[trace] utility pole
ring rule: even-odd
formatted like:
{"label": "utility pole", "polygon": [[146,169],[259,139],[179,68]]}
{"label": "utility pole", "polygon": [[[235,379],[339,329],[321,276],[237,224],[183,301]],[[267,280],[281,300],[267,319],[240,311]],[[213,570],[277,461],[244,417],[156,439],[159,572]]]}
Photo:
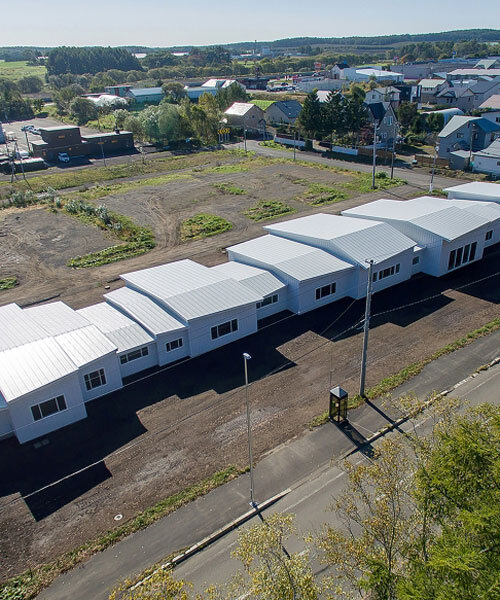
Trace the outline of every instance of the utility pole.
{"label": "utility pole", "polygon": [[248,390],[248,370],[247,363],[252,357],[247,353],[243,353],[244,364],[245,386],[246,409],[247,423],[248,450],[249,452],[250,478],[250,505],[255,508],[257,505],[254,499],[254,486],[253,463],[252,440],[250,413]]}
{"label": "utility pole", "polygon": [[247,140],[246,131],[246,127],[244,127],[244,149],[245,155],[247,152]]}
{"label": "utility pole", "polygon": [[293,160],[296,161],[296,132],[294,129],[294,136],[293,153]]}
{"label": "utility pole", "polygon": [[375,119],[374,124],[374,130],[373,151],[372,176],[372,189],[375,189],[375,183],[376,163],[376,159],[377,137],[377,122]]}
{"label": "utility pole", "polygon": [[104,151],[104,142],[101,138],[100,144],[102,153],[102,157],[104,162],[104,166],[106,167],[106,161]]}
{"label": "utility pole", "polygon": [[390,178],[392,181],[393,177],[394,169],[395,151],[395,147],[397,131],[397,127],[396,129],[393,138],[393,143],[391,161],[391,171]]}
{"label": "utility pole", "polygon": [[363,345],[361,363],[360,386],[360,396],[364,397],[365,391],[366,364],[367,354],[368,340],[371,309],[372,282],[373,274],[373,259],[367,261],[369,265],[368,272],[367,289],[366,296],[365,315],[363,333]]}
{"label": "utility pole", "polygon": [[438,149],[439,147],[440,146],[436,145],[434,154],[433,165],[431,174],[431,178],[429,186],[429,193],[432,194],[433,192],[433,183],[436,166]]}

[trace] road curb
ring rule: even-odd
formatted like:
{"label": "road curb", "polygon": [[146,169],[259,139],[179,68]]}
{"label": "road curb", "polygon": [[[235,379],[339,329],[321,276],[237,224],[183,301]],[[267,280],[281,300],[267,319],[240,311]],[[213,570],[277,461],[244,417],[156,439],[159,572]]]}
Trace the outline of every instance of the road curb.
{"label": "road curb", "polygon": [[370,445],[378,439],[397,428],[416,415],[421,413],[435,402],[439,398],[443,398],[452,393],[458,388],[475,378],[482,372],[500,363],[500,355],[491,361],[451,387],[435,394],[421,406],[417,409],[398,419],[384,427],[368,438],[359,446],[341,455],[338,460],[341,461],[354,454],[362,448]]}
{"label": "road curb", "polygon": [[176,556],[170,561],[161,565],[152,573],[129,588],[133,590],[142,585],[158,572],[167,569],[172,568],[177,566],[190,557],[213,543],[228,533],[235,529],[255,516],[260,512],[278,501],[292,491],[289,487],[275,495],[260,503],[255,507],[246,512],[222,527]]}

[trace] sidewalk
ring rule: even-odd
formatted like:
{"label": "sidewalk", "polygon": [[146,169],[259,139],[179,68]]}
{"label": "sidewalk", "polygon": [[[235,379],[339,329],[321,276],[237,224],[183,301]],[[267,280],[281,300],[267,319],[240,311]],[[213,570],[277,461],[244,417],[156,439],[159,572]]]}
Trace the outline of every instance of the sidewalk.
{"label": "sidewalk", "polygon": [[[197,542],[248,510],[249,490],[249,476],[242,476],[198,499],[103,552],[96,555],[83,565],[61,576],[37,597],[41,600],[90,600],[106,600],[111,589],[118,581],[137,574],[170,554]],[[320,468],[328,469],[331,459],[356,448],[355,440],[368,437],[389,422],[383,411],[375,403],[364,405],[349,413],[349,437],[334,425],[329,423],[276,448],[262,459],[255,468],[255,496],[258,501],[263,501],[288,487],[293,488]],[[441,391],[448,388],[500,354],[500,330],[464,348],[440,358],[426,366],[422,373],[398,388],[397,395],[411,391],[422,399],[433,391]]]}

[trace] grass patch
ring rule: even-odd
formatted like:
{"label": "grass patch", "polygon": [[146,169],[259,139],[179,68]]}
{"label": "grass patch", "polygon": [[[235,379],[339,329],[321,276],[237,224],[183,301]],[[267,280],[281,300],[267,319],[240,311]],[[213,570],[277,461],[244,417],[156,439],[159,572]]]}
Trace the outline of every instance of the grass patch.
{"label": "grass patch", "polygon": [[243,195],[247,192],[243,189],[230,183],[220,182],[222,183],[215,183],[212,185],[224,194],[235,195]]}
{"label": "grass patch", "polygon": [[[160,158],[149,158],[144,162],[137,160],[128,164],[116,164],[105,167],[92,166],[81,170],[62,173],[56,173],[31,177],[29,181],[33,192],[41,192],[50,187],[57,190],[66,189],[91,184],[153,173],[157,173],[187,169],[208,163],[215,157],[220,158],[231,158],[236,156],[240,157],[242,153],[232,150],[221,150],[212,152],[205,152],[188,156],[175,156]],[[25,188],[25,183],[21,182],[12,184],[3,181],[0,186],[11,186],[13,190]],[[240,165],[222,165],[226,168],[236,167]],[[237,169],[229,172],[241,172]]]}
{"label": "grass patch", "polygon": [[49,585],[61,574],[80,564],[96,553],[101,552],[128,536],[146,527],[199,497],[204,496],[212,490],[228,482],[246,471],[246,469],[239,469],[234,466],[228,466],[202,481],[160,501],[151,507],[143,511],[127,522],[113,530],[107,532],[98,538],[64,554],[52,562],[38,566],[10,579],[0,586],[0,600],[30,600],[36,597],[40,591]]}
{"label": "grass patch", "polygon": [[291,147],[287,145],[281,144],[273,140],[267,140],[259,143],[260,146],[266,147],[278,150],[282,150],[293,151],[293,147]]}
{"label": "grass patch", "polygon": [[[308,190],[299,198],[314,206],[320,206],[335,203],[346,199],[348,196],[346,192],[341,191],[337,188],[322,184],[316,183],[308,183]],[[295,182],[300,184],[300,180]]]}
{"label": "grass patch", "polygon": [[45,66],[29,66],[27,61],[16,61],[8,62],[0,61],[0,78],[8,79],[15,82],[27,76],[38,76],[44,83],[45,79],[46,70]]}
{"label": "grass patch", "polygon": [[229,230],[232,228],[232,224],[222,217],[206,213],[200,213],[184,220],[181,225],[180,233],[182,241],[201,239],[207,237],[219,234]]}
{"label": "grass patch", "polygon": [[[463,337],[451,343],[444,346],[422,360],[412,363],[402,369],[398,372],[383,379],[377,384],[366,391],[366,398],[372,400],[390,392],[412,378],[421,373],[425,366],[444,355],[449,354],[466,346],[478,339],[500,329],[500,318],[496,318],[485,325],[468,333]],[[328,413],[326,412],[317,416],[309,423],[309,427],[312,428],[322,425],[328,421]],[[363,403],[364,399],[359,394],[349,398],[349,408],[355,408]]]}
{"label": "grass patch", "polygon": [[17,277],[8,277],[0,278],[0,290],[5,290],[10,289],[18,285],[18,281]]}
{"label": "grass patch", "polygon": [[246,164],[242,164],[238,163],[239,164],[219,165],[212,167],[207,167],[202,169],[198,172],[209,173],[218,173],[225,174],[246,172],[250,170],[250,166]]}
{"label": "grass patch", "polygon": [[257,222],[269,219],[286,214],[290,214],[296,211],[293,208],[284,202],[280,201],[268,200],[269,201],[261,200],[255,205],[244,212],[244,215]]}

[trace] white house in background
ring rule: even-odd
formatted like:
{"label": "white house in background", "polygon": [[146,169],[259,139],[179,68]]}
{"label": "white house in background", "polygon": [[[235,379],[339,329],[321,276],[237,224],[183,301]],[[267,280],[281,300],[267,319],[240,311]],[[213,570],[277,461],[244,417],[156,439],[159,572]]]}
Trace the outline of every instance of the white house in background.
{"label": "white house in background", "polygon": [[500,184],[481,182],[470,182],[472,183],[463,184],[443,189],[446,192],[449,199],[464,199],[484,201],[500,203]]}
{"label": "white house in background", "polygon": [[265,115],[264,111],[253,103],[235,102],[223,113],[229,125],[237,127],[245,127],[245,128],[257,131],[262,129],[265,124]]}
{"label": "white house in background", "polygon": [[415,272],[422,272],[438,277],[450,271],[469,264],[482,258],[485,240],[488,230],[489,220],[474,213],[461,210],[454,206],[447,206],[445,202],[430,196],[406,201],[380,199],[342,212],[344,216],[364,219],[377,222],[382,221],[390,225],[418,244],[418,249],[412,260]]}
{"label": "white house in background", "polygon": [[419,85],[421,89],[421,102],[424,104],[437,104],[437,95],[447,87],[447,83],[445,79],[426,79],[419,80]]}
{"label": "white house in background", "polygon": [[357,290],[357,267],[314,247],[271,235],[266,235],[261,237],[227,248],[229,260],[269,271],[278,279],[288,286],[287,295],[287,308],[298,315],[345,297],[354,295]]}
{"label": "white house in background", "polygon": [[486,100],[478,107],[482,117],[495,123],[500,125],[500,94],[496,94],[491,96]]}
{"label": "white house in background", "polygon": [[489,146],[477,152],[473,153],[472,167],[474,172],[480,172],[500,177],[500,137],[492,142]]}
{"label": "white house in background", "polygon": [[365,68],[348,68],[343,70],[342,77],[352,81],[361,82],[373,80],[380,81],[390,81],[394,83],[404,83],[404,78],[403,74],[391,71],[383,70],[372,67],[367,67]]}
{"label": "white house in background", "polygon": [[263,300],[256,303],[257,315],[257,319],[262,319],[276,313],[287,310],[288,306],[287,299],[287,285],[268,271],[244,264],[230,261],[213,267],[210,269],[218,274],[235,279],[247,287],[254,292],[262,296]]}
{"label": "white house in background", "polygon": [[394,87],[390,86],[382,87],[375,88],[366,92],[365,99],[365,103],[368,104],[382,102],[389,102],[393,104],[393,106],[398,107],[400,100],[400,90]]}
{"label": "white house in background", "polygon": [[341,216],[320,213],[266,226],[264,228],[274,235],[317,247],[330,253],[342,260],[359,266],[357,287],[350,296],[360,298],[366,295],[368,260],[373,260],[373,291],[376,292],[409,279],[412,274],[413,249],[415,242],[387,224],[380,222],[370,222],[364,219],[347,219]]}
{"label": "white house in background", "polygon": [[109,339],[117,346],[117,352],[121,371],[122,378],[158,365],[158,357],[155,339],[137,323],[107,303],[103,302],[76,311],[94,325]]}
{"label": "white house in background", "polygon": [[202,265],[187,259],[122,275],[127,287],[145,294],[157,302],[169,313],[188,327],[189,356],[197,356],[257,331],[257,319],[256,304],[264,298],[234,279],[223,276]]}
{"label": "white house in background", "polygon": [[186,325],[174,317],[148,296],[127,287],[123,287],[103,295],[106,301],[142,327],[155,339],[157,364],[163,366],[183,358],[189,355],[189,347],[187,329]]}
{"label": "white house in background", "polygon": [[485,238],[485,247],[495,244],[500,242],[500,205],[493,202],[487,202],[471,200],[443,199],[441,200],[445,203],[450,204],[466,211],[471,212],[484,218],[488,219],[489,223]]}
{"label": "white house in background", "polygon": [[84,318],[60,301],[23,310],[14,303],[0,308],[0,437],[15,434],[20,442],[26,442],[77,421],[86,417],[85,401],[108,393],[122,386],[116,352],[116,346]]}

